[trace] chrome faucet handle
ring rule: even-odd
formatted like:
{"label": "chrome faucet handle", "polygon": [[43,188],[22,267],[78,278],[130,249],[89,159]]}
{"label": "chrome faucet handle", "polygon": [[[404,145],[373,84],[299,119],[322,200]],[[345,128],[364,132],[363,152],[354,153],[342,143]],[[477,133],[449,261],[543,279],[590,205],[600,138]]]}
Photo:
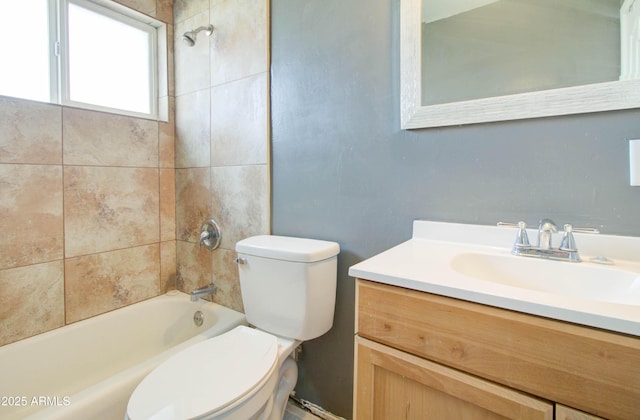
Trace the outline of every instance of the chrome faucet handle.
{"label": "chrome faucet handle", "polygon": [[204,244],[205,247],[211,251],[212,251],[219,247],[221,240],[221,233],[220,228],[217,222],[212,218],[204,222],[201,227],[201,231],[198,242],[198,249]]}
{"label": "chrome faucet handle", "polygon": [[529,247],[531,246],[529,240],[528,235],[526,230],[527,224],[523,221],[519,221],[518,224],[518,230],[515,243],[514,242],[514,247]]}
{"label": "chrome faucet handle", "polygon": [[567,251],[577,251],[577,248],[574,237],[573,232],[584,233],[597,234],[601,232],[595,228],[578,228],[574,227],[570,224],[565,224],[562,239],[560,244],[559,249]]}
{"label": "chrome faucet handle", "polygon": [[506,227],[517,228],[521,222],[516,223],[500,221],[497,224],[498,227]]}
{"label": "chrome faucet handle", "polygon": [[[578,233],[600,234],[600,230],[596,228],[575,227],[572,226],[573,225],[568,225],[570,226],[572,227],[572,231]],[[566,227],[567,225],[565,225],[565,229]]]}
{"label": "chrome faucet handle", "polygon": [[518,248],[531,247],[526,229],[527,226],[525,221],[519,221],[517,224],[508,222],[498,222],[497,226],[511,227],[518,228],[516,239],[514,243],[514,250]]}
{"label": "chrome faucet handle", "polygon": [[564,224],[564,231],[561,242],[559,248],[561,251],[565,251],[569,253],[568,258],[570,261],[577,262],[581,261],[578,251],[573,232],[586,233],[591,233],[596,234],[601,232],[595,228],[576,228],[569,224]]}
{"label": "chrome faucet handle", "polygon": [[[573,231],[579,231],[570,224],[564,224],[564,230],[560,245],[559,250],[563,251],[568,252],[568,260],[572,262],[580,262],[582,261],[579,254],[573,233]],[[597,229],[585,228],[584,231],[599,232]]]}
{"label": "chrome faucet handle", "polygon": [[564,224],[564,230],[563,234],[559,248],[560,250],[569,251],[577,251],[577,247],[575,241],[573,233],[573,228],[571,224]]}

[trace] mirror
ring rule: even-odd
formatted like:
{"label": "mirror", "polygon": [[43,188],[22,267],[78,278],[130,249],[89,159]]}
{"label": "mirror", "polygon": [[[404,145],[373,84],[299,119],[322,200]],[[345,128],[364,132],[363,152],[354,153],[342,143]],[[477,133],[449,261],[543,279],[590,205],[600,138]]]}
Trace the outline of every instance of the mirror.
{"label": "mirror", "polygon": [[640,107],[640,0],[488,0],[401,0],[401,122],[404,129],[444,126],[603,111]]}

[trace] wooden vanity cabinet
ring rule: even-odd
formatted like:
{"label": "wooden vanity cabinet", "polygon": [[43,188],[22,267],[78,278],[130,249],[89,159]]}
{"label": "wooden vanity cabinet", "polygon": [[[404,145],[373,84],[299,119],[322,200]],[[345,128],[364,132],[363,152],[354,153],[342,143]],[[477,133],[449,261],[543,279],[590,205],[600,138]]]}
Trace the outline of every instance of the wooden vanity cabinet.
{"label": "wooden vanity cabinet", "polygon": [[354,419],[492,419],[496,418],[585,420],[602,418],[615,419],[640,419],[640,338],[614,333],[388,285],[358,279],[356,288],[356,315]]}

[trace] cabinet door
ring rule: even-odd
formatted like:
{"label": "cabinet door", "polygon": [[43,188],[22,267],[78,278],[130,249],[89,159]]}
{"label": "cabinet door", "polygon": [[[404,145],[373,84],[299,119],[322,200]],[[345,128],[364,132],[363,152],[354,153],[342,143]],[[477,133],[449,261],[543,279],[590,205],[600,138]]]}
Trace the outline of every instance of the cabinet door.
{"label": "cabinet door", "polygon": [[603,418],[579,411],[572,408],[568,407],[558,404],[556,404],[556,414],[555,419],[558,420],[604,420]]}
{"label": "cabinet door", "polygon": [[472,419],[477,420],[492,419],[553,420],[553,405],[547,402],[444,366],[426,360],[369,340],[356,336],[355,365],[354,419],[359,420],[378,419],[382,420],[395,419],[425,419],[447,420]]}
{"label": "cabinet door", "polygon": [[356,331],[358,335],[486,379],[550,401],[558,401],[580,410],[611,419],[640,420],[640,338],[557,321],[388,285],[358,280],[356,292],[357,300],[357,318]]}

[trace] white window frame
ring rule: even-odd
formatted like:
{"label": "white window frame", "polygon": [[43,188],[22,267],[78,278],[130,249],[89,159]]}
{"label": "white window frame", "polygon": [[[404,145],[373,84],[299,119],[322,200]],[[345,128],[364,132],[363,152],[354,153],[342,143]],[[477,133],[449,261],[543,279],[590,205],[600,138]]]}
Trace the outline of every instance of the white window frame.
{"label": "white window frame", "polygon": [[[60,105],[150,119],[167,121],[168,113],[167,46],[167,29],[164,23],[134,10],[109,0],[47,0],[49,27],[49,40],[50,45],[49,60],[50,93],[49,102]],[[68,7],[70,3],[90,10],[147,32],[150,36],[149,73],[150,113],[145,113],[74,101],[70,99],[69,85],[68,26]]]}
{"label": "white window frame", "polygon": [[[58,11],[60,25],[59,36],[60,53],[59,58],[59,103],[63,105],[101,111],[113,112],[140,117],[153,118],[158,118],[158,76],[157,71],[158,55],[158,31],[156,27],[140,20],[140,16],[133,17],[132,12],[127,9],[128,13],[124,13],[120,10],[116,10],[112,7],[106,7],[88,0],[60,0]],[[68,16],[69,4],[73,4],[146,32],[149,36],[150,42],[149,67],[150,71],[149,78],[149,87],[150,96],[149,100],[150,110],[149,114],[75,101],[70,98],[69,57]],[[151,20],[145,16],[145,20]]]}

